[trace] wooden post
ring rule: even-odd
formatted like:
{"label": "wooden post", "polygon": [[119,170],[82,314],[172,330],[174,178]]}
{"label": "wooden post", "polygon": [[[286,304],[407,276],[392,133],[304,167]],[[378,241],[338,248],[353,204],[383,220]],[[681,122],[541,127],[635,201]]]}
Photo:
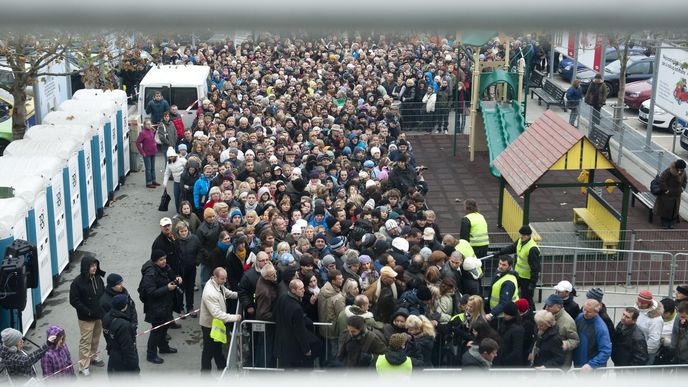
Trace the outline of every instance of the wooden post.
{"label": "wooden post", "polygon": [[469,146],[470,162],[474,161],[475,149],[475,136],[477,113],[477,109],[479,102],[480,77],[481,69],[479,49],[476,49],[474,53],[473,81],[471,87],[471,108],[470,112],[471,134],[469,138]]}

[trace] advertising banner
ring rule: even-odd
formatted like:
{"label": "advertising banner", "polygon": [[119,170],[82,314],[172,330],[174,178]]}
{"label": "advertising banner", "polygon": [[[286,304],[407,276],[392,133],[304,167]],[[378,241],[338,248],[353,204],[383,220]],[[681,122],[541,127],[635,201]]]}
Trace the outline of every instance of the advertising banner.
{"label": "advertising banner", "polygon": [[[599,73],[603,62],[602,43],[603,36],[599,36],[593,33],[581,32],[578,44],[578,63]],[[576,32],[570,31],[566,31],[555,34],[554,42],[555,50],[560,53],[568,57],[573,59],[575,53],[576,37]]]}
{"label": "advertising banner", "polygon": [[681,49],[669,49],[663,48],[660,55],[655,103],[659,107],[684,121],[688,121],[688,51]]}

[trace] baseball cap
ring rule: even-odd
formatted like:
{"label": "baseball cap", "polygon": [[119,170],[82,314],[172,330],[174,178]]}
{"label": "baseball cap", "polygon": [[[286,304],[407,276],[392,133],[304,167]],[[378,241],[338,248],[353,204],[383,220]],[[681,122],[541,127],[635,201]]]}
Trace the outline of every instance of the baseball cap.
{"label": "baseball cap", "polygon": [[164,226],[171,225],[172,223],[171,219],[169,217],[165,217],[161,219],[159,224],[161,225],[159,226]]}
{"label": "baseball cap", "polygon": [[559,291],[565,291],[570,292],[573,290],[573,286],[572,285],[569,281],[563,280],[564,281],[560,281],[555,287],[554,285],[554,290]]}

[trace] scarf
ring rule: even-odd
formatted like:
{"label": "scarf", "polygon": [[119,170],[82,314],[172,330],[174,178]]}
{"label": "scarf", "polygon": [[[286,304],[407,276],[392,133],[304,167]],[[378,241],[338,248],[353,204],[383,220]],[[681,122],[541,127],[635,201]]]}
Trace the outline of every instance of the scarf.
{"label": "scarf", "polygon": [[[376,300],[378,300],[381,292],[382,281],[380,279],[376,281],[376,287],[375,296]],[[397,292],[396,283],[394,283],[390,286],[395,300],[398,299]]]}
{"label": "scarf", "polygon": [[217,243],[217,247],[225,254],[226,254],[230,246],[230,244],[224,243],[222,241],[218,241]]}
{"label": "scarf", "polygon": [[246,248],[241,248],[243,249],[237,249],[235,252],[236,256],[240,259],[242,263],[245,261],[247,255],[247,251]]}

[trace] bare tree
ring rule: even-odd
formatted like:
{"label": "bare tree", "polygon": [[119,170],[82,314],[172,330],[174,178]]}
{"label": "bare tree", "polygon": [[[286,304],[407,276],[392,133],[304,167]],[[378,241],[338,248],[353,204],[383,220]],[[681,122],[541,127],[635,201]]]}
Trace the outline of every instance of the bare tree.
{"label": "bare tree", "polygon": [[[631,45],[632,33],[619,33],[617,34],[609,34],[608,39],[610,46],[616,50],[620,64],[619,83],[617,97],[617,106],[624,106],[624,98],[626,82],[626,73],[629,56],[629,50]],[[623,110],[619,109],[623,113]]]}
{"label": "bare tree", "polygon": [[[85,86],[91,88],[111,89],[117,87],[114,71],[121,56],[131,51],[126,50],[126,42],[122,35],[102,34],[94,36],[59,32],[48,34],[36,35],[7,32],[0,36],[0,56],[5,57],[14,77],[13,84],[0,84],[0,87],[12,94],[14,101],[12,116],[12,132],[14,140],[23,138],[26,130],[27,111],[26,107],[27,95],[26,88],[32,86],[41,76],[70,76],[73,72],[51,73],[48,66],[67,60],[76,67],[75,71],[81,76]],[[109,41],[105,36],[110,36]]]}

